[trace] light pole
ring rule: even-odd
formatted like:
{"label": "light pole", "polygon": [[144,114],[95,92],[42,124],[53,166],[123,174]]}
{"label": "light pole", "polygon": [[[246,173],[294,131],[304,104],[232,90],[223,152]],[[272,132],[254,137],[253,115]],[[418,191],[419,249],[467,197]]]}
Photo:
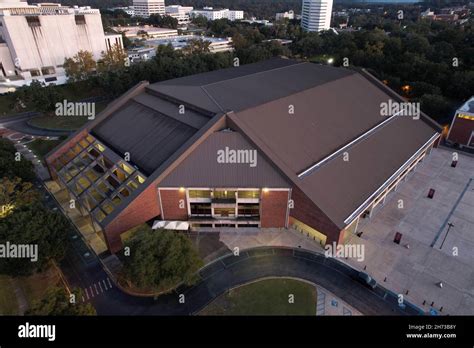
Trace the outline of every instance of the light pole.
{"label": "light pole", "polygon": [[445,236],[439,249],[442,249],[443,246],[449,232],[452,227],[454,227],[454,223],[453,225],[450,221],[448,224],[448,229]]}

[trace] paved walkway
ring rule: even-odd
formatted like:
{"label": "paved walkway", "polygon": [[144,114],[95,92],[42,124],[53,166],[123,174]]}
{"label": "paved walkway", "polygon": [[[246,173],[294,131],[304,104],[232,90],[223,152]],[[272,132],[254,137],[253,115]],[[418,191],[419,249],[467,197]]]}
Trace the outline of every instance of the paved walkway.
{"label": "paved walkway", "polygon": [[[456,168],[451,167],[452,151],[444,149],[434,149],[431,154],[397,191],[391,194],[382,208],[375,213],[371,219],[363,221],[359,224],[358,231],[363,231],[362,238],[352,235],[348,243],[365,245],[365,259],[363,263],[348,259],[349,264],[359,269],[367,265],[367,272],[379,282],[427,311],[433,308],[442,314],[459,315],[474,315],[474,181],[469,183],[470,178],[474,177],[474,158],[460,154]],[[396,231],[403,234],[400,245],[396,245],[393,241]],[[433,199],[426,198],[430,187],[436,191]],[[447,236],[447,222],[454,225]]]}
{"label": "paved walkway", "polygon": [[237,247],[241,250],[258,247],[267,246],[283,246],[287,247],[300,248],[317,252],[323,252],[324,250],[321,245],[313,240],[309,237],[293,229],[266,228],[256,232],[230,232],[220,233],[220,241],[226,245],[231,250]]}
{"label": "paved walkway", "polygon": [[317,294],[317,302],[316,315],[321,316],[334,316],[341,315],[345,316],[358,315],[363,315],[359,311],[327,290],[318,285],[316,286]]}

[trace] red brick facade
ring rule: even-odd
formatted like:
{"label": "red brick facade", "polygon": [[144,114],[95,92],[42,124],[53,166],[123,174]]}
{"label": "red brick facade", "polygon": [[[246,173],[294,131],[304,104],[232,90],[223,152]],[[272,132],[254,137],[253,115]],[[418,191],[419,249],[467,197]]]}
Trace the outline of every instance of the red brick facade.
{"label": "red brick facade", "polygon": [[340,243],[343,236],[343,232],[319,209],[299,188],[295,187],[292,190],[292,199],[294,202],[294,208],[290,209],[290,216],[312,227],[327,236],[326,244],[335,242]]}
{"label": "red brick facade", "polygon": [[113,253],[118,252],[122,247],[122,242],[120,236],[122,233],[136,226],[156,217],[160,214],[157,191],[156,186],[152,184],[145,190],[126,207],[119,214],[110,224],[106,226],[104,233],[109,250]]}
{"label": "red brick facade", "polygon": [[274,191],[270,190],[267,192],[262,192],[260,207],[261,228],[282,227],[287,227],[287,217],[288,201],[289,199],[287,190],[281,191]]}
{"label": "red brick facade", "polygon": [[160,194],[162,209],[162,220],[188,220],[187,206],[186,195],[185,190],[181,191],[178,189],[161,189],[159,194]]}

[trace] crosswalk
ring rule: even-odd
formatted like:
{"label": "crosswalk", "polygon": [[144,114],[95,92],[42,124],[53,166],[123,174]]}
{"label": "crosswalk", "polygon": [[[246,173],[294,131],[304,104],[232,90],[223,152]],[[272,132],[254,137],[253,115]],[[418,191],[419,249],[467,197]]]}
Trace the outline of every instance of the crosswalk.
{"label": "crosswalk", "polygon": [[83,291],[82,302],[86,302],[99,295],[109,290],[113,287],[113,283],[111,282],[110,278],[107,277],[107,278],[92,284],[89,287],[83,288]]}

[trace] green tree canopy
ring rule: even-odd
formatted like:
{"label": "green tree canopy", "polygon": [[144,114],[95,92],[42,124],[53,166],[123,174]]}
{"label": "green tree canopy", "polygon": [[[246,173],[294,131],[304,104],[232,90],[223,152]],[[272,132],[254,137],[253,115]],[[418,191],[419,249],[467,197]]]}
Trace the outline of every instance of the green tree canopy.
{"label": "green tree canopy", "polygon": [[42,204],[31,204],[16,209],[10,214],[1,220],[0,229],[0,244],[27,244],[37,245],[38,255],[38,260],[34,262],[27,258],[10,258],[2,259],[0,263],[0,274],[4,274],[12,276],[28,275],[44,269],[50,260],[60,260],[64,257],[67,246],[67,232],[71,227],[69,222],[60,212],[53,212],[47,209]]}
{"label": "green tree canopy", "polygon": [[12,179],[16,177],[20,178],[25,181],[33,181],[35,178],[35,174],[33,164],[28,160],[21,155],[17,155],[17,151],[14,146],[12,142],[4,138],[0,138],[0,177],[6,177]]}
{"label": "green tree canopy", "polygon": [[23,182],[21,178],[16,177],[12,179],[5,177],[0,179],[0,219],[4,218],[13,212],[14,210],[23,206],[38,202],[39,198],[39,194],[30,182]]}
{"label": "green tree canopy", "polygon": [[66,58],[63,66],[65,70],[67,76],[73,81],[78,81],[85,80],[91,76],[96,70],[96,63],[93,57],[92,52],[81,50],[75,55],[71,58]]}
{"label": "green tree canopy", "polygon": [[196,250],[189,239],[183,234],[178,232],[165,230],[153,230],[146,225],[138,230],[135,236],[126,245],[130,251],[130,256],[124,257],[124,266],[123,270],[125,278],[134,285],[143,288],[152,289],[156,291],[163,291],[171,289],[182,283],[190,285],[196,281],[196,272],[202,267],[203,263]]}
{"label": "green tree canopy", "polygon": [[80,289],[73,289],[73,293],[75,296],[75,304],[70,302],[71,297],[64,288],[56,287],[49,290],[44,298],[34,304],[24,315],[58,316],[77,316],[96,315],[96,312],[93,306],[89,303],[81,303],[82,293]]}

